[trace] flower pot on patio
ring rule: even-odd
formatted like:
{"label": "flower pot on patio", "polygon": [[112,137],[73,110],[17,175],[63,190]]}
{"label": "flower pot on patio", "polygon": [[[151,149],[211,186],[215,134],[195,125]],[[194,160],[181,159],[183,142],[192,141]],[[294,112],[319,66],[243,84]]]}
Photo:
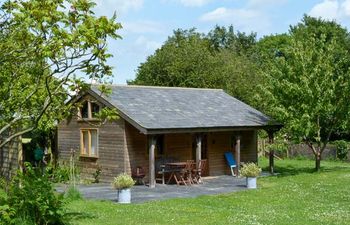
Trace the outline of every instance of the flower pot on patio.
{"label": "flower pot on patio", "polygon": [[118,190],[118,202],[121,203],[130,203],[131,201],[131,191],[130,189],[135,183],[131,176],[125,173],[121,174],[118,175],[118,176],[114,178],[114,180],[112,184],[114,188]]}
{"label": "flower pot on patio", "polygon": [[246,182],[247,188],[252,189],[256,189],[257,187],[257,178],[260,174],[261,172],[261,168],[260,168],[254,163],[248,163],[244,165],[240,171],[241,176],[245,176],[246,178]]}
{"label": "flower pot on patio", "polygon": [[131,201],[131,193],[130,188],[126,189],[122,189],[118,190],[118,202],[121,203],[130,203]]}
{"label": "flower pot on patio", "polygon": [[257,187],[257,177],[246,177],[246,185],[248,189],[256,189]]}

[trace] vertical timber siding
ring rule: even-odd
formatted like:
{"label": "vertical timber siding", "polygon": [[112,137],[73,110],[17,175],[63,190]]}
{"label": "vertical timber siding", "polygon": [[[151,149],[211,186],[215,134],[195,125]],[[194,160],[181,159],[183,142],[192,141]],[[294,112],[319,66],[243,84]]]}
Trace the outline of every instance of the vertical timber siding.
{"label": "vertical timber siding", "polygon": [[131,125],[125,121],[126,146],[126,161],[125,159],[126,167],[126,172],[130,174],[132,169],[137,167],[139,166],[143,168],[145,171],[147,175],[148,173],[149,162],[148,159],[148,145],[147,136],[141,133],[135,128]]}
{"label": "vertical timber siding", "polygon": [[164,137],[164,153],[166,157],[170,157],[176,159],[180,161],[185,161],[189,159],[193,159],[192,152],[192,140],[193,138],[191,134],[166,134]]}
{"label": "vertical timber siding", "polygon": [[[58,126],[58,148],[60,163],[69,164],[71,148],[75,150],[80,171],[81,177],[83,179],[93,179],[93,174],[99,166],[101,169],[100,181],[105,182],[109,182],[118,174],[124,171],[124,141],[123,137],[124,131],[124,121],[120,119],[114,122],[109,122],[97,127],[86,122],[78,121],[76,116],[69,121],[62,121]],[[92,128],[98,129],[98,158],[80,157],[80,128]]]}
{"label": "vertical timber siding", "polygon": [[0,176],[2,176],[8,179],[10,179],[16,172],[19,168],[20,163],[22,163],[18,161],[21,160],[22,149],[21,138],[15,138],[10,142],[0,149]]}
{"label": "vertical timber siding", "polygon": [[[224,152],[229,151],[234,152],[234,146],[232,146],[232,138],[234,137],[234,133],[230,132],[217,132],[213,133],[208,133],[208,151],[209,171],[209,175],[212,176],[227,174],[231,174],[228,166],[224,157]],[[241,162],[257,162],[257,131],[240,131],[241,141]]]}

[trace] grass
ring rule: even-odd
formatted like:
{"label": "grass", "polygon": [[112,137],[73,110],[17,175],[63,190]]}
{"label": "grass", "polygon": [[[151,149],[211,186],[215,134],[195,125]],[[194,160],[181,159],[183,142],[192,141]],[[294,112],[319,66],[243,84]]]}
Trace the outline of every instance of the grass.
{"label": "grass", "polygon": [[[338,162],[322,161],[322,173],[313,173],[314,161],[306,160],[282,160],[276,162],[276,172],[280,173],[279,176],[259,178],[258,183],[259,189],[219,195],[185,199],[175,199],[151,202],[141,204],[121,205],[106,201],[80,200],[70,202],[66,207],[66,218],[73,224],[101,224],[105,225],[112,224],[238,224],[339,224],[348,224],[350,220],[350,164]],[[268,161],[264,159],[260,161],[260,166],[267,167]]]}

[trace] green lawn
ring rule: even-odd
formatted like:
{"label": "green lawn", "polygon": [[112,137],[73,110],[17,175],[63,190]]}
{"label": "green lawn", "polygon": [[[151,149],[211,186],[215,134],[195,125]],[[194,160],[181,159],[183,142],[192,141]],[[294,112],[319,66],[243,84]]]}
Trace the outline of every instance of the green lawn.
{"label": "green lawn", "polygon": [[[73,224],[101,224],[105,225],[112,224],[304,224],[349,224],[350,220],[350,164],[338,162],[322,162],[322,173],[311,173],[315,162],[306,160],[285,160],[276,162],[276,171],[281,175],[273,177],[258,178],[259,189],[212,196],[203,196],[191,199],[175,199],[163,201],[150,202],[142,204],[121,205],[105,201],[95,201],[81,200],[72,202],[66,206],[67,212],[67,219]],[[265,168],[268,162],[262,159],[259,164]]]}

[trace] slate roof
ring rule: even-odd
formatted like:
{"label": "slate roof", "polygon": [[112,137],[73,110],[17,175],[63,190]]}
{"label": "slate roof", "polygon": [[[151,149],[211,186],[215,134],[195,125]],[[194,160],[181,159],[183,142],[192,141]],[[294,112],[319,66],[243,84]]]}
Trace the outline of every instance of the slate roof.
{"label": "slate roof", "polygon": [[[253,128],[266,126],[270,124],[271,119],[262,113],[237,99],[227,94],[221,89],[174,88],[170,87],[131,86],[111,85],[112,92],[109,96],[102,95],[101,97],[119,110],[122,117],[131,123],[144,133],[150,133],[151,131],[189,129],[204,129],[209,130],[214,129],[216,130],[234,128]],[[96,86],[92,86],[91,89],[95,95],[101,93]]]}

